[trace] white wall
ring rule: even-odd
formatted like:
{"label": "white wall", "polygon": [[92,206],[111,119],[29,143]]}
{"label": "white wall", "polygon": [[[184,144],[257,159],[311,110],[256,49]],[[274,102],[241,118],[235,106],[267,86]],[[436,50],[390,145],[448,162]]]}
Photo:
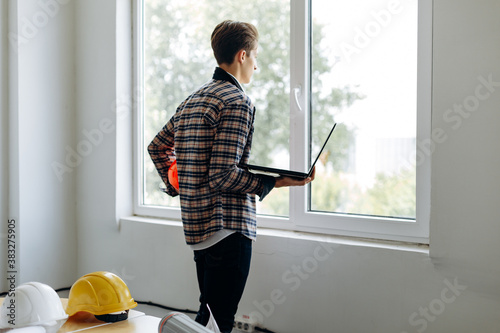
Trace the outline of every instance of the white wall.
{"label": "white wall", "polygon": [[472,2],[464,1],[457,2],[435,1],[436,16],[434,22],[434,66],[433,129],[443,129],[448,139],[437,145],[432,162],[432,196],[431,251],[435,264],[442,270],[458,275],[469,284],[471,289],[500,297],[500,263],[498,259],[500,227],[500,158],[498,146],[500,141],[500,132],[497,125],[500,119],[500,45],[494,36],[500,34],[500,1],[481,0]]}
{"label": "white wall", "polygon": [[[328,237],[314,239],[305,235],[284,237],[262,230],[255,245],[251,274],[239,310],[241,314],[260,314],[266,327],[277,332],[409,332],[499,332],[500,282],[498,203],[500,198],[500,159],[497,152],[500,94],[498,85],[480,87],[480,77],[500,83],[500,46],[498,42],[500,6],[496,0],[434,0],[433,129],[444,129],[447,139],[436,144],[432,160],[432,198],[430,255],[418,248],[407,248]],[[125,219],[119,225],[116,220],[127,212],[126,196],[131,184],[130,172],[121,166],[131,160],[124,146],[129,145],[131,118],[119,116],[113,109],[128,89],[120,78],[129,63],[121,58],[128,46],[119,27],[130,3],[124,0],[78,0],[61,11],[19,55],[20,218],[22,223],[24,276],[60,283],[95,270],[114,271],[125,280],[135,298],[182,308],[196,308],[198,296],[191,251],[184,244],[181,228],[176,223],[162,224]],[[54,160],[63,159],[67,144],[82,155],[77,167],[59,184],[48,166]],[[18,18],[37,10],[37,1],[23,1]],[[458,119],[448,111],[455,104],[474,110]],[[71,250],[58,261],[44,262],[66,248]],[[76,116],[64,108],[76,104]],[[67,218],[77,217],[77,230]],[[69,243],[76,240],[78,245],[77,254]],[[31,189],[43,189],[42,196]],[[76,42],[71,37],[72,26]]]}
{"label": "white wall", "polygon": [[[8,213],[8,132],[8,74],[8,65],[7,61],[8,57],[7,37],[8,23],[8,11],[7,2],[3,1],[0,4],[0,36],[2,36],[0,43],[0,132],[0,220],[0,242],[1,246],[0,253],[0,267],[6,267],[7,262],[6,247],[4,244],[6,238]],[[6,272],[0,273],[0,290],[7,290]]]}
{"label": "white wall", "polygon": [[[8,39],[9,55],[9,161],[8,218],[16,220],[17,234],[16,242],[17,284],[33,280],[47,283],[55,288],[66,286],[74,280],[76,273],[76,247],[75,192],[74,171],[59,178],[53,168],[53,162],[65,163],[66,148],[74,143],[75,104],[73,3],[66,1],[48,1],[25,0],[2,2],[3,8],[8,7],[9,13]],[[2,225],[6,222],[2,211]],[[2,158],[2,171],[5,165]]]}
{"label": "white wall", "polygon": [[[127,7],[127,1],[113,1],[88,0],[76,2],[76,20],[77,38],[76,42],[77,120],[77,133],[94,132],[94,141],[81,133],[76,140],[80,143],[91,142],[91,152],[84,157],[78,169],[77,182],[77,192],[78,206],[77,210],[78,228],[78,259],[80,275],[99,270],[115,271],[118,263],[122,261],[123,250],[119,244],[121,239],[118,230],[118,215],[130,214],[131,198],[131,175],[129,170],[132,164],[131,155],[131,114],[123,111],[117,112],[116,106],[127,105],[130,98],[131,82],[131,58],[126,56],[117,61],[117,50],[121,50],[121,54],[130,54],[130,49],[123,45],[122,32],[131,37],[131,31],[124,26],[122,31],[117,31],[117,12],[130,16],[123,7]],[[123,199],[123,194],[129,192],[128,199]],[[128,157],[122,149],[127,146]]]}

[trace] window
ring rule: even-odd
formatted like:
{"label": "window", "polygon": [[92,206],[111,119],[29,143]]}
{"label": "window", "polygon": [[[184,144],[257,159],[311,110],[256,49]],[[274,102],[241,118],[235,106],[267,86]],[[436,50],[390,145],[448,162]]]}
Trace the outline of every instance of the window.
{"label": "window", "polygon": [[274,190],[258,207],[260,225],[294,230],[420,242],[427,242],[429,206],[430,158],[418,153],[418,142],[430,137],[431,1],[403,0],[258,0],[250,2],[236,2],[228,0],[180,1],[170,0],[136,0],[136,86],[141,88],[143,105],[137,111],[136,142],[137,159],[136,214],[179,218],[179,201],[166,196],[158,189],[163,185],[147,153],[146,146],[173,114],[176,108],[186,96],[211,78],[216,63],[212,55],[209,36],[216,25],[225,18],[251,22],[259,29],[259,69],[245,89],[254,102],[257,110],[251,162],[305,171],[315,156],[333,122],[339,124],[317,166],[316,180],[309,187]]}

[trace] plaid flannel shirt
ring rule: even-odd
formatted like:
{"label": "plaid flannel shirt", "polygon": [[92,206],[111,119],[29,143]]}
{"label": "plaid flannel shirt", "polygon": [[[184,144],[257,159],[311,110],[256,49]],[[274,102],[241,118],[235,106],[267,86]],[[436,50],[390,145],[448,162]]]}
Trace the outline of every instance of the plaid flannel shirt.
{"label": "plaid flannel shirt", "polygon": [[255,109],[249,97],[245,94],[236,80],[221,68],[216,68],[213,79],[188,97],[177,109],[174,115],[150,143],[148,150],[158,172],[166,186],[165,192],[174,197],[177,192],[168,181],[168,168],[177,159],[181,213],[186,243],[191,245],[204,241],[220,229],[229,229],[239,232],[251,239],[256,239],[256,212],[255,193],[262,198],[274,187],[274,178],[252,174],[238,166],[248,163],[252,140]]}

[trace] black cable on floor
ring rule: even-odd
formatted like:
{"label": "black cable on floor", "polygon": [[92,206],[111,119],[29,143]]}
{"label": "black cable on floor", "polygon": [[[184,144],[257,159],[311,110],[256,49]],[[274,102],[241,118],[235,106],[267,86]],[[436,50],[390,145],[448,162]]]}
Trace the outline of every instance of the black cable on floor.
{"label": "black cable on floor", "polygon": [[186,313],[197,314],[197,311],[186,309],[180,309],[167,306],[155,303],[148,301],[141,301],[135,300],[138,304],[145,305],[153,306],[168,310],[173,311],[181,312]]}
{"label": "black cable on floor", "polygon": [[62,288],[54,290],[57,292],[55,293],[58,293],[64,291],[68,291],[72,288],[70,287],[64,287]]}
{"label": "black cable on floor", "polygon": [[276,333],[273,331],[271,331],[267,329],[258,327],[255,327],[255,330],[258,331],[268,333]]}

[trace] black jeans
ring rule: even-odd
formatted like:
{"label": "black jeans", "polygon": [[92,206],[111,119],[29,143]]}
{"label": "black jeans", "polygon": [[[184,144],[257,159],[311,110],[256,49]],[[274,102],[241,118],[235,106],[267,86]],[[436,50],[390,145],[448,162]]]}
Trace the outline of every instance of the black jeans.
{"label": "black jeans", "polygon": [[239,233],[234,233],[207,249],[194,251],[194,259],[196,263],[197,274],[200,293],[200,307],[195,320],[199,323],[205,326],[209,318],[209,313],[206,304],[208,304],[222,333],[228,333],[232,331],[234,321],[234,317],[245,286],[250,266],[252,247],[252,241],[246,237]]}

